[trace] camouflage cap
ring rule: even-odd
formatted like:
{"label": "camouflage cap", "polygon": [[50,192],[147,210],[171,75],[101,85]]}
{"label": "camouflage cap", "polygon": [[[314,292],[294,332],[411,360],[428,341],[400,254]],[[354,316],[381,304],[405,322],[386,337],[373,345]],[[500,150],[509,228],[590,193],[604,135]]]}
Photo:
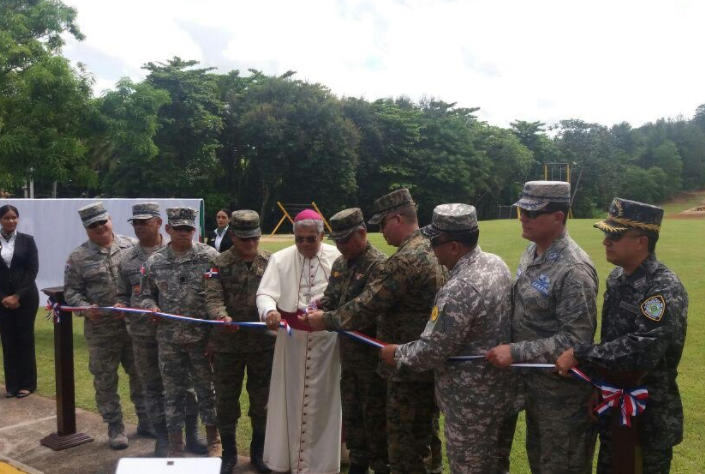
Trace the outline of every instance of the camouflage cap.
{"label": "camouflage cap", "polygon": [[344,239],[359,227],[365,225],[361,209],[357,208],[351,208],[338,212],[329,219],[329,224],[332,231],[329,235],[328,238],[332,240],[337,240]]}
{"label": "camouflage cap", "polygon": [[260,221],[258,213],[252,210],[240,210],[232,212],[230,222],[230,229],[232,230],[236,237],[244,239],[261,236]]}
{"label": "camouflage cap", "polygon": [[611,204],[608,212],[608,216],[605,220],[595,223],[594,227],[599,229],[606,233],[615,234],[619,234],[631,229],[644,230],[659,233],[664,211],[662,208],[639,202],[618,198],[614,198]]}
{"label": "camouflage cap", "polygon": [[538,210],[542,209],[551,203],[563,204],[570,205],[571,189],[569,182],[557,181],[530,181],[525,183],[520,200],[513,205],[526,210]]}
{"label": "camouflage cap", "polygon": [[385,195],[376,200],[373,205],[373,211],[374,215],[369,219],[368,223],[375,225],[380,223],[386,215],[392,211],[406,207],[415,205],[409,190],[405,188],[402,188]]}
{"label": "camouflage cap", "polygon": [[188,226],[196,228],[196,219],[198,211],[192,208],[186,207],[179,207],[175,208],[168,208],[167,210],[168,224],[173,227],[182,226]]}
{"label": "camouflage cap", "polygon": [[79,209],[78,212],[84,226],[84,227],[88,227],[95,222],[106,221],[109,219],[109,215],[103,203],[99,201],[95,203],[90,204]]}
{"label": "camouflage cap", "polygon": [[132,209],[133,215],[127,222],[131,222],[134,220],[146,220],[161,217],[160,212],[160,207],[159,203],[153,202],[145,202],[141,203],[133,204]]}
{"label": "camouflage cap", "polygon": [[421,233],[426,237],[431,239],[443,234],[451,234],[456,235],[472,233],[479,229],[477,219],[476,209],[471,205],[459,203],[437,205],[433,212],[431,224],[422,228]]}

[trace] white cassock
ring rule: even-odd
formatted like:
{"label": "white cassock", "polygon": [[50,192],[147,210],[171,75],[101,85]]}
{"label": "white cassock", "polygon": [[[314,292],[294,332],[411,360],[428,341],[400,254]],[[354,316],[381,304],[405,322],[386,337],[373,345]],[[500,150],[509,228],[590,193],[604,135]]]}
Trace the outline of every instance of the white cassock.
{"label": "white cassock", "polygon": [[312,300],[321,298],[327,285],[333,263],[340,254],[334,246],[323,244],[316,256],[311,259],[303,257],[294,246],[275,253],[271,256],[257,293],[256,302],[261,320],[271,310],[279,310],[293,328],[291,337],[281,327],[277,335],[270,386],[263,460],[272,471],[299,473],[339,473],[340,467],[341,433],[340,364],[337,334],[332,332],[312,332],[298,329],[304,327],[293,315],[299,310],[305,310]]}

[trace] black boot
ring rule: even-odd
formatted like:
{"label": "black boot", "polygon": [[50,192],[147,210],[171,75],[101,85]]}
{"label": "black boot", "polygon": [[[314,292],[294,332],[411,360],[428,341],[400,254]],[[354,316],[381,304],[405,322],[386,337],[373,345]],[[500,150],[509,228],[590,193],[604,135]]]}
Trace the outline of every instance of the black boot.
{"label": "black boot", "polygon": [[351,463],[348,472],[350,474],[366,474],[368,471],[368,465],[366,465]]}
{"label": "black boot", "polygon": [[208,454],[208,449],[206,444],[202,439],[200,435],[198,419],[198,414],[194,415],[187,415],[185,421],[186,443],[185,447],[187,451],[193,454],[204,455]]}
{"label": "black boot", "polygon": [[237,454],[236,439],[234,434],[221,434],[222,452],[221,474],[231,474],[237,463]]}
{"label": "black boot", "polygon": [[169,441],[167,429],[165,423],[161,426],[156,426],[155,428],[156,440],[154,452],[154,457],[167,457],[168,449],[169,445]]}
{"label": "black boot", "polygon": [[255,468],[258,472],[263,474],[271,472],[271,471],[266,465],[263,461],[264,439],[264,432],[258,432],[253,432],[252,440],[250,446],[250,451],[251,463]]}

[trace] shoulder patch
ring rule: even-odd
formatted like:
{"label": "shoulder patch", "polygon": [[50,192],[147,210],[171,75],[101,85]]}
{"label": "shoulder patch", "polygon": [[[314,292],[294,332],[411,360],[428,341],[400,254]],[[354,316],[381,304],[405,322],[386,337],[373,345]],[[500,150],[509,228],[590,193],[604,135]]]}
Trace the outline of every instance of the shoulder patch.
{"label": "shoulder patch", "polygon": [[649,319],[658,322],[660,322],[665,312],[666,308],[666,304],[664,298],[660,295],[650,297],[642,302],[640,306],[642,314]]}
{"label": "shoulder patch", "polygon": [[432,310],[430,318],[432,322],[434,322],[438,319],[439,313],[439,311],[438,306],[434,306]]}
{"label": "shoulder patch", "polygon": [[335,278],[339,278],[341,275],[342,274],[338,271],[334,271],[332,274],[333,277]]}

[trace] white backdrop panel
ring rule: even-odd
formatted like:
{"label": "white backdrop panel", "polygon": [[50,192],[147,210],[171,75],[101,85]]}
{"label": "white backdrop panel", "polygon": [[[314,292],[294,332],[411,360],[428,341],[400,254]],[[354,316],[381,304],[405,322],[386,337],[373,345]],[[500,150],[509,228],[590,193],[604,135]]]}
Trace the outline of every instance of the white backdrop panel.
{"label": "white backdrop panel", "polygon": [[[37,279],[37,285],[40,291],[40,301],[44,301],[46,296],[41,293],[42,288],[62,286],[65,263],[71,251],[88,239],[77,210],[100,199],[1,199],[0,206],[10,204],[16,207],[20,214],[18,231],[33,235],[37,244],[39,257],[39,273]],[[201,223],[203,199],[159,199],[143,198],[141,199],[101,199],[112,218],[115,233],[134,237],[133,229],[127,221],[132,215],[132,204],[149,201],[160,203],[162,218],[166,225],[166,207],[191,207],[199,210],[199,219],[197,224]],[[194,238],[199,237],[202,233],[200,224]],[[168,238],[167,233],[163,231],[164,238]]]}

